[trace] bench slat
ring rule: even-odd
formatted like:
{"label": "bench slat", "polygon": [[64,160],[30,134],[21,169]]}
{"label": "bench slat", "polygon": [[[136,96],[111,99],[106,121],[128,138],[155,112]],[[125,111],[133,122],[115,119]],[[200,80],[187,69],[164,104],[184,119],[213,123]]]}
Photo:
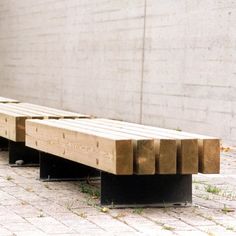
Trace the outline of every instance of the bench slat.
{"label": "bench slat", "polygon": [[[39,119],[52,118],[58,119],[61,118],[88,118],[88,116],[77,113],[72,113],[61,110],[55,109],[56,111],[54,115],[53,111],[53,107],[48,109],[53,113],[49,113],[40,106],[40,110],[34,109],[31,108],[31,104],[26,104],[23,106],[21,106],[21,103],[11,104],[12,103],[8,103],[6,104],[0,104],[0,136],[16,142],[24,142],[25,140],[25,121],[26,119],[35,118]],[[33,107],[37,108],[38,106],[37,105],[33,105]],[[61,112],[61,116],[60,114],[59,112]]]}
{"label": "bench slat", "polygon": [[199,172],[205,174],[216,174],[220,173],[220,140],[218,139],[200,139],[198,140],[199,148]]}
{"label": "bench slat", "polygon": [[[176,140],[170,139],[158,139],[160,138],[153,135],[148,135],[147,133],[134,130],[131,130],[127,128],[122,127],[109,124],[105,122],[102,122],[96,119],[84,120],[79,120],[75,119],[73,122],[85,123],[90,126],[102,127],[108,130],[121,132],[121,134],[138,135],[147,139],[154,139],[154,151],[153,147],[149,152],[150,146],[144,139],[144,142],[140,141],[140,145],[135,149],[139,152],[134,158],[135,173],[140,174],[149,174],[153,173],[166,174],[176,174],[176,155],[177,149]],[[150,161],[150,152],[156,157],[151,158],[155,160]]]}
{"label": "bench slat", "polygon": [[[165,134],[164,132],[157,132],[153,129],[148,129],[151,127],[142,125],[126,122],[117,121],[106,119],[94,119],[98,122],[106,123],[109,125],[117,127],[122,127],[123,129],[127,129],[136,131],[148,136],[158,138],[162,137],[168,139],[176,140],[176,144],[170,141],[163,141],[163,150],[160,145],[159,150],[159,156],[157,153],[157,173],[167,173],[171,165],[173,170],[174,163],[176,169],[176,162],[173,161],[174,155],[176,161],[176,154],[177,156],[177,172],[181,174],[193,174],[198,173],[198,144],[196,139],[188,138],[176,135]],[[169,148],[165,146],[167,142],[170,146]],[[177,145],[177,149],[173,147]],[[187,163],[191,161],[191,165]],[[165,158],[169,156],[168,160]],[[176,153],[177,150],[177,155]]]}
{"label": "bench slat", "polygon": [[5,114],[15,113],[15,116],[21,115],[19,116],[39,117],[42,117],[51,118],[56,116],[45,112],[39,112],[35,111],[30,108],[25,108],[18,105],[20,104],[0,104],[0,108],[2,112],[3,110]]}
{"label": "bench slat", "polygon": [[[173,130],[155,127],[137,124],[127,122],[105,119],[97,119],[99,120],[108,122],[112,124],[128,126],[133,128],[136,129],[142,128],[151,132],[160,134],[161,135],[165,134],[169,137],[173,137],[189,139],[197,139],[198,141],[198,160],[199,164],[198,166],[198,170],[200,173],[209,174],[216,174],[220,172],[220,139],[214,137],[203,135]],[[179,146],[179,150],[181,149]],[[179,153],[181,153],[180,150]],[[181,163],[180,161],[179,164]]]}
{"label": "bench slat", "polygon": [[121,175],[129,175],[133,174],[133,145],[132,140],[125,138],[118,137],[114,135],[107,135],[101,132],[88,130],[81,128],[75,129],[61,124],[60,120],[26,120],[26,145],[33,148],[59,156],[83,164],[114,174]]}
{"label": "bench slat", "polygon": [[7,104],[0,104],[0,108],[7,111],[12,112],[19,114],[25,115],[29,115],[33,117],[35,116],[52,118],[55,117],[68,118],[81,117],[83,116],[89,118],[89,116],[87,115],[61,110],[56,109],[27,103],[9,103]]}
{"label": "bench slat", "polygon": [[155,168],[155,158],[154,139],[152,138],[143,136],[137,133],[135,133],[123,132],[122,130],[113,128],[113,127],[93,122],[93,119],[77,119],[73,120],[60,120],[59,122],[67,123],[68,124],[74,127],[83,127],[89,130],[104,131],[102,132],[109,133],[113,133],[120,136],[131,139],[133,141],[133,145],[134,151],[133,149],[134,157],[134,173],[138,175],[151,175],[156,173]]}
{"label": "bench slat", "polygon": [[31,109],[32,111],[39,112],[46,112],[50,114],[51,115],[55,116],[59,116],[63,118],[73,118],[79,115],[81,117],[83,116],[89,118],[90,116],[73,112],[57,109],[39,105],[27,103],[19,103],[18,106],[24,108]]}

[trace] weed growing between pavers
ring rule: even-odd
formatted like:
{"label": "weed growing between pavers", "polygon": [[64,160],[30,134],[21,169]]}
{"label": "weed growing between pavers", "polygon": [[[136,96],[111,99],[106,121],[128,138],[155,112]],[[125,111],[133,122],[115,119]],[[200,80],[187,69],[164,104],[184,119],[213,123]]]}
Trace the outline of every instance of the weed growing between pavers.
{"label": "weed growing between pavers", "polygon": [[81,212],[81,213],[76,214],[82,218],[86,219],[87,218],[87,214],[85,212]]}
{"label": "weed growing between pavers", "polygon": [[7,180],[9,181],[14,180],[13,177],[9,176],[7,176],[6,179]]}
{"label": "weed growing between pavers", "polygon": [[[208,216],[201,213],[196,214],[214,223],[215,225],[220,226],[226,229],[227,230],[232,230],[233,232],[234,228],[232,226],[228,226],[224,224],[223,224],[216,219],[215,220],[212,216]],[[207,231],[206,233],[209,235],[215,235],[213,234],[210,232],[210,233]],[[226,209],[227,209],[225,205],[224,208],[222,210],[225,208]],[[227,213],[226,211],[225,213]]]}
{"label": "weed growing between pavers", "polygon": [[50,190],[52,190],[52,189],[48,184],[44,184],[44,187]]}
{"label": "weed growing between pavers", "polygon": [[123,218],[127,216],[127,214],[123,213],[119,213],[115,216],[111,216],[115,219],[118,219]]}
{"label": "weed growing between pavers", "polygon": [[105,207],[101,207],[97,202],[94,201],[100,198],[100,191],[98,187],[89,183],[81,183],[80,186],[81,192],[87,194],[87,196],[86,201],[87,205],[91,206],[104,213],[108,213],[109,212],[109,208]]}
{"label": "weed growing between pavers", "polygon": [[[236,200],[236,194],[234,190],[228,189],[222,189],[216,186],[211,185],[205,181],[200,181],[194,180],[193,182],[193,186],[194,190],[205,190],[205,191],[214,195],[220,196],[229,200]],[[212,196],[207,195],[205,196],[199,196],[202,198],[206,200],[210,200],[214,197]]]}
{"label": "weed growing between pavers", "polygon": [[182,131],[183,130],[178,127],[174,130],[178,131]]}
{"label": "weed growing between pavers", "polygon": [[176,229],[170,226],[164,225],[161,227],[165,230],[174,231]]}
{"label": "weed growing between pavers", "polygon": [[206,191],[213,194],[217,194],[218,195],[221,191],[221,189],[215,186],[209,185],[208,184],[205,188]]}
{"label": "weed growing between pavers", "polygon": [[230,226],[226,228],[226,230],[233,231],[234,231],[234,228]]}
{"label": "weed growing between pavers", "polygon": [[221,195],[223,197],[225,197],[230,200],[236,200],[236,195],[234,191],[228,190],[226,190],[222,192]]}
{"label": "weed growing between pavers", "polygon": [[227,213],[236,211],[234,209],[230,208],[228,208],[224,203],[224,206],[221,210],[222,212],[226,214]]}
{"label": "weed growing between pavers", "polygon": [[66,208],[69,210],[73,209],[74,204],[75,206],[76,201],[67,201],[65,204]]}
{"label": "weed growing between pavers", "polygon": [[135,208],[133,211],[133,213],[141,215],[143,213],[144,209],[142,208]]}
{"label": "weed growing between pavers", "polygon": [[95,188],[95,187],[90,185],[86,183],[82,183],[80,184],[81,192],[84,193],[88,194],[93,198],[98,198],[100,197],[100,193],[99,189]]}

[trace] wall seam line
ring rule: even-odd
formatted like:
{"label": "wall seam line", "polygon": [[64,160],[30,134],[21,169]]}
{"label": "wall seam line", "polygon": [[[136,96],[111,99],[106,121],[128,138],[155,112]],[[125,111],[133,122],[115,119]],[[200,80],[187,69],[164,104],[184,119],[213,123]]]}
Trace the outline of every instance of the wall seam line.
{"label": "wall seam line", "polygon": [[141,70],[141,74],[140,91],[140,112],[139,123],[142,123],[143,107],[143,88],[144,72],[145,55],[145,49],[146,33],[146,6],[147,0],[144,0],[144,17],[143,32],[143,36],[142,49]]}

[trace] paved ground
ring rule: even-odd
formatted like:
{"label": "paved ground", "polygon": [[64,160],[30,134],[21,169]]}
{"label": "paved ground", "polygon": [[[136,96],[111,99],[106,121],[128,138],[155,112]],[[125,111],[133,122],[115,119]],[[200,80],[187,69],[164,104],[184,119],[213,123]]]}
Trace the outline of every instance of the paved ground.
{"label": "paved ground", "polygon": [[236,235],[236,150],[231,150],[222,154],[222,173],[219,175],[195,175],[193,178],[193,206],[186,208],[165,208],[160,209],[156,208],[140,209],[113,209],[103,212],[101,208],[97,205],[98,201],[99,192],[97,188],[83,183],[75,182],[41,182],[37,180],[38,174],[38,168],[10,168],[7,164],[7,152],[0,152],[0,235],[17,235],[21,236],[48,235],[54,236],[97,235],[163,235]]}

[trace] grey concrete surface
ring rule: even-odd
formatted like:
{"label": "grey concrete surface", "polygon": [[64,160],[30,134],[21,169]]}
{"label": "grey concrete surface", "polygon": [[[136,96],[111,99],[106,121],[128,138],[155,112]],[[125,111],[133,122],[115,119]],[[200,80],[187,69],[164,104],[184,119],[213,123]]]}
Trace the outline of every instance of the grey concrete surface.
{"label": "grey concrete surface", "polygon": [[38,180],[38,168],[12,168],[7,165],[7,152],[0,151],[0,235],[3,236],[43,236],[47,235],[54,236],[97,235],[192,235],[200,236],[203,235],[236,235],[236,150],[232,149],[230,151],[222,153],[221,164],[221,174],[217,175],[203,175],[199,174],[193,176],[193,206],[185,208],[145,208],[123,209],[104,209],[99,206],[99,190],[97,182],[92,182],[88,184],[81,182],[42,182]]}
{"label": "grey concrete surface", "polygon": [[218,136],[228,142],[236,143],[236,55],[235,51],[236,45],[236,1],[228,0],[180,0],[176,1],[168,0],[112,0],[108,1],[94,0],[36,0],[32,1],[6,0],[1,0],[0,7],[0,95],[11,97],[28,102],[62,108],[84,113],[142,123]]}

